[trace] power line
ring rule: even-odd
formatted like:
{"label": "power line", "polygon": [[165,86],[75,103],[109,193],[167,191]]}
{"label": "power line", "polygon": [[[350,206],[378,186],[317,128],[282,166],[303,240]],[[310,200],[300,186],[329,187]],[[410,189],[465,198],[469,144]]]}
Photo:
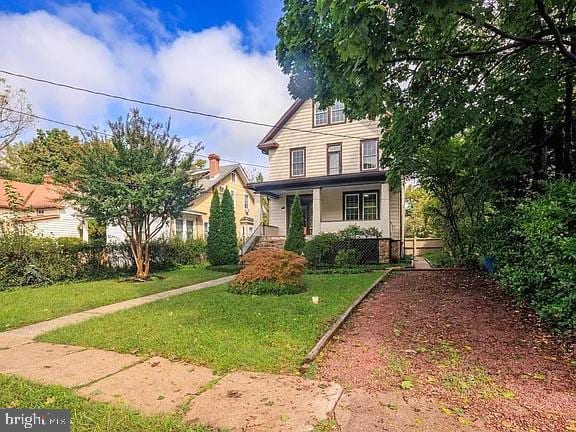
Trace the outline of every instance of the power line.
{"label": "power line", "polygon": [[[93,129],[88,128],[70,123],[45,117],[30,113],[23,112],[6,107],[4,107],[5,110],[24,115],[41,120],[49,122],[60,125],[78,129],[87,132],[99,134],[108,138],[112,136],[111,134]],[[269,168],[264,165],[256,164],[225,159],[220,159],[226,162],[235,163],[248,166],[252,166],[262,168]],[[194,155],[203,158],[208,158],[208,155],[204,155],[197,153]]]}
{"label": "power line", "polygon": [[0,73],[41,83],[96,95],[105,97],[163,109],[221,120],[272,128],[278,130],[287,130],[311,134],[321,135],[334,137],[356,139],[360,140],[364,138],[319,131],[314,131],[284,126],[278,126],[262,122],[248,120],[232,117],[224,116],[162,104],[154,102],[146,101],[124,96],[116,95],[109,93],[76,86],[21,74],[0,69]]}

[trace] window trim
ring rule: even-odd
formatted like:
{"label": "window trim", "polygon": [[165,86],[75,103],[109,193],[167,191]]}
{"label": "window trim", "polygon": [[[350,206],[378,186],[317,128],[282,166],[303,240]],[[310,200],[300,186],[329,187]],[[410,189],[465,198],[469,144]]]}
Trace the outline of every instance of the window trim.
{"label": "window trim", "polygon": [[250,197],[248,193],[244,193],[243,200],[243,209],[247,212],[251,211],[250,210]]}
{"label": "window trim", "polygon": [[[327,144],[326,147],[326,171],[327,175],[338,175],[342,174],[342,144],[340,141],[339,143],[335,143]],[[339,148],[338,152],[339,156],[339,169],[337,174],[331,174],[330,171],[330,153],[337,153],[335,152],[331,152],[329,151],[330,147],[334,147],[332,146],[338,146]]]}
{"label": "window trim", "polygon": [[[347,191],[342,193],[342,221],[376,221],[380,220],[381,216],[380,190],[360,190],[358,191]],[[364,211],[363,194],[367,194],[369,193],[376,194],[376,219],[364,219]],[[346,195],[359,195],[359,219],[346,219]]]}
{"label": "window trim", "polygon": [[312,101],[313,105],[312,106],[312,126],[313,128],[318,127],[325,127],[327,126],[346,123],[347,119],[345,113],[342,121],[334,122],[332,120],[332,115],[331,113],[332,105],[326,107],[327,117],[327,122],[322,124],[316,124],[316,107],[317,101],[313,100]]}
{"label": "window trim", "polygon": [[[306,177],[306,147],[297,147],[295,148],[291,148],[290,151],[290,155],[289,170],[290,178],[297,178]],[[293,172],[293,153],[297,151],[303,151],[303,174],[299,175],[294,175]]]}
{"label": "window trim", "polygon": [[[379,140],[376,138],[370,138],[368,139],[364,139],[360,141],[360,146],[359,150],[360,158],[360,171],[375,171],[380,169],[379,165],[380,157]],[[370,141],[375,141],[376,143],[376,167],[374,168],[370,168],[364,169],[363,166],[363,159],[364,155],[363,148],[364,143],[368,142],[372,142]]]}

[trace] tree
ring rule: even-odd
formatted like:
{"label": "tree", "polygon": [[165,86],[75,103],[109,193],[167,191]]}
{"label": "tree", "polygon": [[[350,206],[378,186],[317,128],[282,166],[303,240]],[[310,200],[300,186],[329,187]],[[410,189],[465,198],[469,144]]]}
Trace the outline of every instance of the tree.
{"label": "tree", "polygon": [[384,132],[381,139],[382,159],[392,186],[398,186],[402,177],[414,177],[439,200],[438,210],[443,219],[447,237],[459,256],[472,248],[459,246],[471,239],[465,235],[483,218],[486,205],[504,205],[534,190],[547,178],[575,177],[576,147],[574,143],[573,90],[576,44],[575,3],[559,1],[523,0],[514,2],[454,1],[443,2],[402,0],[391,2],[376,0],[348,1],[344,0],[318,1],[285,0],[283,16],[278,26],[277,59],[290,78],[289,88],[294,97],[315,97],[323,107],[337,100],[345,104],[347,117],[351,119],[378,118]]}
{"label": "tree", "polygon": [[53,129],[46,131],[38,128],[36,137],[28,143],[21,143],[7,148],[4,168],[6,176],[15,180],[31,183],[41,183],[44,175],[49,173],[58,183],[68,183],[73,179],[78,168],[81,145],[78,137],[71,137],[66,130]]}
{"label": "tree", "polygon": [[290,211],[290,224],[288,234],[284,246],[284,250],[292,251],[300,254],[303,252],[305,244],[304,223],[303,214],[300,199],[298,195],[295,195]]}
{"label": "tree", "polygon": [[238,263],[239,256],[236,223],[233,200],[230,192],[227,187],[222,195],[221,210],[220,231],[221,245],[220,243],[222,261],[221,263],[225,265],[234,264]]}
{"label": "tree", "polygon": [[0,78],[0,153],[4,150],[27,128],[33,124],[32,110],[26,99],[25,91],[21,89],[14,91],[11,86],[7,84],[5,79]]}
{"label": "tree", "polygon": [[436,198],[423,188],[419,186],[408,185],[405,190],[406,210],[406,236],[411,237],[415,236],[420,237],[430,237],[438,235],[436,226],[437,220],[436,214],[438,203]]}
{"label": "tree", "polygon": [[210,208],[209,229],[207,237],[207,260],[213,265],[220,265],[222,261],[221,256],[221,245],[222,241],[221,236],[221,203],[218,191],[214,189]]}
{"label": "tree", "polygon": [[74,203],[76,207],[89,217],[94,218],[97,223],[117,225],[126,234],[136,266],[136,280],[146,280],[150,276],[150,241],[160,233],[170,219],[178,217],[181,213],[199,193],[200,189],[189,173],[197,148],[187,154],[183,153],[178,136],[170,135],[170,126],[145,120],[135,108],[125,117],[109,123],[111,134],[108,138],[98,132],[88,133],[88,141],[82,148],[78,170],[73,183],[75,189],[65,193],[64,197]]}

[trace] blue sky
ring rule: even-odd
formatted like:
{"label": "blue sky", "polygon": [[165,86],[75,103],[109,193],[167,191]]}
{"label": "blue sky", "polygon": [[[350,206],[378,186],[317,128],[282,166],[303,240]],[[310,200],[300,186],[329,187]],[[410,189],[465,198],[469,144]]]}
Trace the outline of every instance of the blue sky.
{"label": "blue sky", "polygon": [[[287,80],[276,64],[273,51],[276,43],[275,26],[281,12],[282,1],[276,0],[252,0],[221,1],[101,0],[89,1],[3,0],[0,5],[0,67],[10,71],[191,109],[270,123],[274,123],[291,102],[286,89]],[[172,117],[173,131],[191,143],[201,142],[205,147],[204,153],[217,152],[224,158],[260,163],[266,163],[254,146],[266,132],[265,128],[227,123],[158,110],[143,109],[144,113],[161,122]],[[6,77],[11,86],[24,88],[36,114],[85,126],[105,127],[107,121],[125,113],[132,105]],[[35,127],[47,128],[52,126],[39,121]]]}

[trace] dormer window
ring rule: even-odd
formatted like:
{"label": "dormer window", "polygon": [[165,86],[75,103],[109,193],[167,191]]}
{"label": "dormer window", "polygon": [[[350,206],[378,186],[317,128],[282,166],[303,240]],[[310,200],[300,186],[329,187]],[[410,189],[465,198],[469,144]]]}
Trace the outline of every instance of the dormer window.
{"label": "dormer window", "polygon": [[336,101],[333,105],[328,107],[324,109],[321,109],[319,104],[317,101],[314,105],[314,126],[321,126],[333,124],[341,123],[345,122],[344,108],[344,104],[338,101]]}

